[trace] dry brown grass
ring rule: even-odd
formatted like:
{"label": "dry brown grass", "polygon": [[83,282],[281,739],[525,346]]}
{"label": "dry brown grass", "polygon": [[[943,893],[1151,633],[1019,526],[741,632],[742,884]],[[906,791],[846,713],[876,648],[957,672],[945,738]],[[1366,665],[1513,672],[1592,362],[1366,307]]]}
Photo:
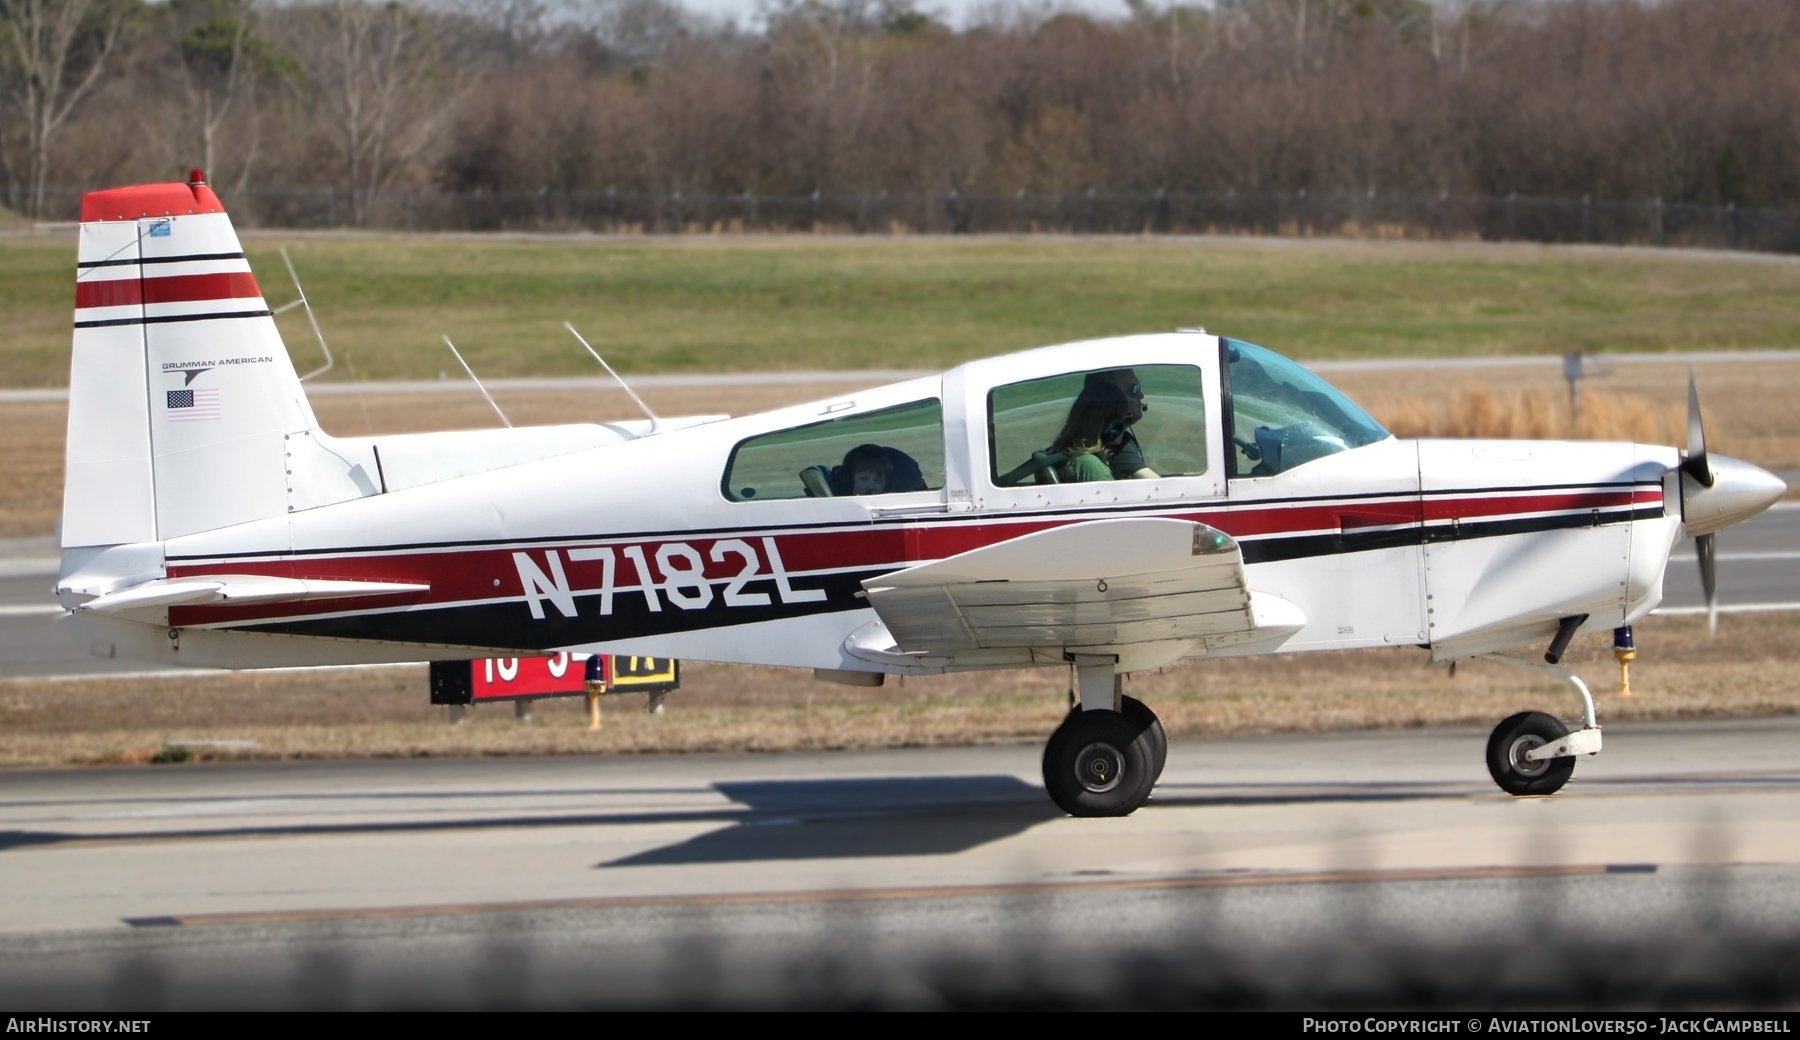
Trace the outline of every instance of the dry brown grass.
{"label": "dry brown grass", "polygon": [[[1686,408],[1660,408],[1641,398],[1584,389],[1573,403],[1542,388],[1525,389],[1502,397],[1480,382],[1471,381],[1444,394],[1430,398],[1403,398],[1384,401],[1375,416],[1399,437],[1503,438],[1621,440],[1658,444],[1683,444],[1686,438]],[[1716,425],[1716,420],[1707,415],[1707,426]]]}
{"label": "dry brown grass", "polygon": [[[1473,436],[1617,439],[1685,446],[1688,367],[1664,363],[1625,363],[1601,360],[1602,373],[1584,379],[1573,420],[1566,385],[1557,366],[1546,365],[1482,368],[1473,374],[1453,369],[1331,372],[1330,379],[1400,436]],[[1701,395],[1709,450],[1778,470],[1800,469],[1800,355],[1789,361],[1736,361],[1724,356],[1693,365]]]}
{"label": "dry brown grass", "polygon": [[[818,683],[805,671],[688,663],[663,715],[646,715],[640,694],[605,698],[600,730],[590,731],[582,697],[536,702],[530,721],[519,721],[511,704],[479,705],[453,725],[452,709],[429,706],[425,666],[158,678],[0,681],[0,766],[43,766],[153,762],[179,746],[192,759],[486,756],[814,750],[984,744],[1040,744],[1067,709],[1067,676],[1049,669],[912,678],[871,690]],[[1188,662],[1130,678],[1128,690],[1154,707],[1172,736],[1491,724],[1517,710],[1538,709],[1575,719],[1579,702],[1570,690],[1538,674],[1490,662],[1464,663],[1454,675],[1414,648]],[[1712,638],[1702,618],[1652,618],[1637,627],[1639,658],[1632,666],[1630,698],[1618,694],[1618,669],[1605,636],[1582,636],[1564,660],[1594,688],[1603,724],[1631,719],[1778,715],[1800,713],[1800,698],[1788,674],[1800,616],[1728,615]]]}

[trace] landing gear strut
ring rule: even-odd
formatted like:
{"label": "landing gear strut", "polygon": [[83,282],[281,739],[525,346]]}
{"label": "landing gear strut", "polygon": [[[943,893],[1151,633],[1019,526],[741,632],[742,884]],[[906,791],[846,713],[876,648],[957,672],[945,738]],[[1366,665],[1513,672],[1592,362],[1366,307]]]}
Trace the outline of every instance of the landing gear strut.
{"label": "landing gear strut", "polygon": [[1044,752],[1043,772],[1046,789],[1053,801],[1071,816],[1127,816],[1146,802],[1167,761],[1167,736],[1156,714],[1140,701],[1122,694],[1112,658],[1075,657],[1082,699],[1050,736]]}

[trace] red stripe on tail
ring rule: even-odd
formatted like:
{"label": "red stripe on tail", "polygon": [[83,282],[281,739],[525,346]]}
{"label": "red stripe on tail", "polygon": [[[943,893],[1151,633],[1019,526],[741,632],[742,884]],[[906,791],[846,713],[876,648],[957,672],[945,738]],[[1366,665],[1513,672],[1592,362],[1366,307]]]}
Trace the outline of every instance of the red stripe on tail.
{"label": "red stripe on tail", "polygon": [[253,275],[248,272],[221,273],[172,276],[155,278],[81,282],[77,284],[76,305],[77,309],[164,303],[175,303],[227,299],[260,298],[261,293]]}

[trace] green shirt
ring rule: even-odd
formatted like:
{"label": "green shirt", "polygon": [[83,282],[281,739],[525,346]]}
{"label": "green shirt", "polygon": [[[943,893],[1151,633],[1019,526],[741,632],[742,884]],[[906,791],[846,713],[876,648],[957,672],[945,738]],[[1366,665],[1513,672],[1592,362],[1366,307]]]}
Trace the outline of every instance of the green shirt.
{"label": "green shirt", "polygon": [[1070,457],[1062,466],[1065,482],[1085,482],[1114,479],[1110,466],[1096,454],[1086,453]]}

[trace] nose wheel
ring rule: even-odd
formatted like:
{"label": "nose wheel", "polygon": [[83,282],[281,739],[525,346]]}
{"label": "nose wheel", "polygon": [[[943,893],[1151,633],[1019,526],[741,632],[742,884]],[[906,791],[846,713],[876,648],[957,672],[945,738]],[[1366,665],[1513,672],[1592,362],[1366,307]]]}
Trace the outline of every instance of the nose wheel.
{"label": "nose wheel", "polygon": [[1553,794],[1562,788],[1573,773],[1575,755],[1597,755],[1602,747],[1601,731],[1597,722],[1593,697],[1586,684],[1573,673],[1548,662],[1533,661],[1499,654],[1484,654],[1483,658],[1553,675],[1568,683],[1581,698],[1584,724],[1575,730],[1553,715],[1538,711],[1522,712],[1506,718],[1490,733],[1485,758],[1492,779],[1506,792],[1516,796]]}
{"label": "nose wheel", "polygon": [[1555,717],[1543,712],[1521,712],[1503,721],[1492,731],[1487,746],[1486,759],[1490,775],[1503,790],[1512,795],[1548,795],[1560,790],[1572,775],[1574,764],[1573,757],[1531,758],[1529,752],[1556,744],[1569,735],[1570,729]]}

